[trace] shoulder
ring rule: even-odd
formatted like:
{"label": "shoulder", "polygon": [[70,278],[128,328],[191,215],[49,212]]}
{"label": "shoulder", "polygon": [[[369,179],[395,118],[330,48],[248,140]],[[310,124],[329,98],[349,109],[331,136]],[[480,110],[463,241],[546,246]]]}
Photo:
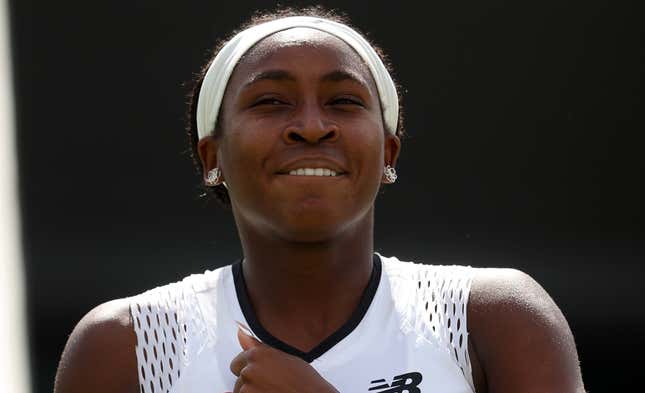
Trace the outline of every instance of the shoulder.
{"label": "shoulder", "polygon": [[542,322],[549,325],[558,325],[565,321],[560,311],[546,291],[529,275],[519,270],[513,269],[484,268],[475,270],[470,296],[471,312],[476,315],[485,317],[488,312],[495,311],[515,311],[509,316],[511,320],[529,316],[539,317]]}
{"label": "shoulder", "polygon": [[137,365],[135,351],[136,339],[130,314],[130,304],[129,299],[118,299],[99,305],[84,316],[74,329],[67,342],[57,372],[55,386],[55,393],[98,392],[130,392],[134,393],[139,391],[138,382]]}
{"label": "shoulder", "polygon": [[[567,322],[559,308],[545,290],[530,276],[518,270],[512,269],[475,269],[469,300],[468,313],[468,321],[473,365],[479,365],[489,392],[536,391],[584,392],[574,340]],[[473,370],[475,376],[478,370]]]}

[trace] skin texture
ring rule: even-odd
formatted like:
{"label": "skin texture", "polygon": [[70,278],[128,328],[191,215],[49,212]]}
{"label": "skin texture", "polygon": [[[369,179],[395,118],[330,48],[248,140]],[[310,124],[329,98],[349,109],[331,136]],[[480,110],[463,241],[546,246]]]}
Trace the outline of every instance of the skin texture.
{"label": "skin texture", "polygon": [[521,392],[525,393],[552,392],[584,392],[577,353],[573,337],[566,320],[553,300],[539,284],[525,273],[512,269],[478,269],[469,297],[468,312],[470,355],[473,366],[473,375],[477,392]]}
{"label": "skin texture", "polygon": [[76,326],[67,343],[59,364],[56,378],[54,391],[67,393],[94,392],[100,392],[139,393],[139,388],[135,350],[136,339],[129,311],[129,306],[126,299],[119,299],[102,304],[86,314]]}
{"label": "skin texture", "polygon": [[[382,181],[384,164],[395,166],[401,144],[397,138],[384,131],[378,95],[369,71],[349,46],[330,35],[309,29],[293,29],[275,34],[258,44],[238,63],[227,88],[220,117],[222,134],[201,140],[198,147],[205,173],[216,166],[221,169],[231,197],[232,209],[244,252],[244,275],[252,304],[260,323],[274,336],[303,351],[308,351],[337,329],[351,316],[370,277],[373,251],[374,201]],[[563,316],[545,291],[527,275],[513,270],[478,269],[469,304],[470,353],[477,392],[583,392],[574,340]],[[56,393],[97,392],[137,392],[138,387],[134,347],[135,339],[126,299],[107,303],[90,312],[75,328],[62,355],[55,388]],[[238,378],[233,392],[302,392],[303,386],[317,392],[336,392],[308,363],[267,346],[239,332],[241,353],[231,361],[231,370]],[[285,175],[292,168],[331,166],[343,175],[336,177],[301,177]]]}

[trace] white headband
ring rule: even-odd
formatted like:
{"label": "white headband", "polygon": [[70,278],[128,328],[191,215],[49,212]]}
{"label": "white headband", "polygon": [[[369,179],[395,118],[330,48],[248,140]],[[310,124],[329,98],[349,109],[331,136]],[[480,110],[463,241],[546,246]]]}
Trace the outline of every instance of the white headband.
{"label": "white headband", "polygon": [[239,33],[224,45],[209,67],[204,77],[198,99],[196,116],[199,140],[211,134],[214,129],[225,90],[229,79],[240,58],[253,46],[262,39],[277,32],[298,27],[310,28],[326,32],[342,40],[354,49],[367,65],[377,86],[386,130],[395,135],[398,121],[399,104],[395,84],[377,53],[367,41],[357,32],[345,25],[325,19],[303,16],[294,16],[271,21],[254,26]]}

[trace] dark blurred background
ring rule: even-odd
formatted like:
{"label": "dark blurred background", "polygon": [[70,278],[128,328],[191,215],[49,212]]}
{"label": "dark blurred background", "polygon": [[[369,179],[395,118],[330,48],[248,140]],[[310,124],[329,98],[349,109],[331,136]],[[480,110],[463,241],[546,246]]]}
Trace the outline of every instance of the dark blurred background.
{"label": "dark blurred background", "polygon": [[[376,246],[384,254],[422,262],[520,268],[543,284],[563,310],[576,337],[586,386],[593,393],[637,389],[643,374],[639,362],[644,339],[645,313],[641,301],[645,234],[643,228],[643,50],[644,24],[635,2],[542,0],[538,2],[472,1],[450,2],[366,2],[326,1],[321,4],[343,10],[389,53],[404,92],[408,137],[404,142],[397,184],[387,189],[377,202]],[[241,255],[231,214],[201,197],[183,133],[186,89],[182,86],[206,62],[210,47],[255,10],[273,7],[272,3],[256,1],[160,1],[156,0],[64,1],[13,0],[11,4],[17,98],[20,183],[27,269],[31,356],[35,392],[51,392],[58,358],[75,323],[96,304],[179,279],[187,274],[226,265]]]}

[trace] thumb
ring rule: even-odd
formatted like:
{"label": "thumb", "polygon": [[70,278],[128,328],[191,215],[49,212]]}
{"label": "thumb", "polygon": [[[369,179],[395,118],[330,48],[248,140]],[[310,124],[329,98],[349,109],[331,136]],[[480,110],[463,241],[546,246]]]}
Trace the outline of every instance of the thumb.
{"label": "thumb", "polygon": [[240,328],[238,328],[238,330],[237,334],[238,340],[243,350],[247,350],[255,347],[261,344],[261,342],[246,333]]}

